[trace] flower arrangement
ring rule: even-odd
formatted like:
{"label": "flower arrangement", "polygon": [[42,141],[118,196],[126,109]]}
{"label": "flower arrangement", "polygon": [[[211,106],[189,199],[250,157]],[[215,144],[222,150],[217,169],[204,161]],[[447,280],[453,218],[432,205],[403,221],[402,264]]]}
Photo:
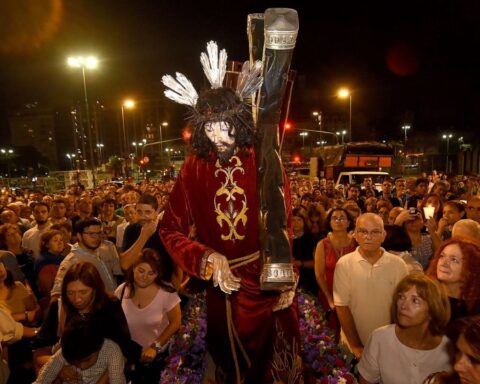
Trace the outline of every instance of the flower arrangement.
{"label": "flower arrangement", "polygon": [[206,366],[206,343],[205,345],[206,324],[205,295],[201,293],[192,296],[187,305],[182,312],[182,324],[180,328],[169,347],[169,356],[166,362],[166,366],[161,375],[160,383],[169,384],[202,384]]}
{"label": "flower arrangement", "polygon": [[309,372],[309,383],[324,384],[356,383],[356,379],[350,372],[352,367],[353,355],[344,346],[336,344],[335,339],[334,331],[326,326],[325,318],[321,309],[315,298],[311,295],[303,291],[299,290],[297,296],[299,308],[299,324],[304,361]]}
{"label": "flower arrangement", "polygon": [[[299,324],[304,362],[308,370],[306,382],[310,384],[336,384],[357,383],[351,372],[353,355],[344,347],[336,344],[333,330],[327,327],[323,312],[313,296],[299,289],[297,296],[299,308]],[[160,382],[166,384],[202,384],[206,368],[206,346],[205,342],[206,328],[205,295],[200,293],[192,296],[182,313],[182,325],[171,343],[165,369],[162,373]]]}

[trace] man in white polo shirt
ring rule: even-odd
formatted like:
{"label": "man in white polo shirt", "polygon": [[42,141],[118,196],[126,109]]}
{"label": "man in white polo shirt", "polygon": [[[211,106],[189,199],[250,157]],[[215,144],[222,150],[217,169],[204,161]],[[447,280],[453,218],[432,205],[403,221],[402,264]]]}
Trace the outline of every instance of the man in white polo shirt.
{"label": "man in white polo shirt", "polygon": [[334,279],[334,302],[342,329],[341,338],[350,348],[356,357],[360,357],[363,351],[363,347],[372,331],[377,328],[390,323],[390,307],[394,290],[399,281],[407,274],[407,268],[405,262],[398,256],[389,253],[380,247],[386,236],[382,219],[377,214],[365,213],[356,220],[355,238],[359,246],[355,251],[344,256],[339,259],[335,268]]}

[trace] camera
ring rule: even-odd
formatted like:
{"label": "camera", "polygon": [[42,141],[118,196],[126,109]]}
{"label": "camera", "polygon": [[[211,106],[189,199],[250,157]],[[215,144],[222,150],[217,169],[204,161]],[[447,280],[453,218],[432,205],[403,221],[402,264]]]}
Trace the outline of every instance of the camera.
{"label": "camera", "polygon": [[412,207],[413,208],[409,208],[409,220],[415,220],[417,218],[417,214],[418,212],[416,208]]}

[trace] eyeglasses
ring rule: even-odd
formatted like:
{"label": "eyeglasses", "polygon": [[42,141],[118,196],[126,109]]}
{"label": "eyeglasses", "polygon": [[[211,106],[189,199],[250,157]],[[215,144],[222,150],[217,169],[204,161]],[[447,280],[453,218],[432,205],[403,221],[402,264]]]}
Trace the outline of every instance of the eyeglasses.
{"label": "eyeglasses", "polygon": [[331,221],[338,222],[346,222],[348,219],[346,217],[342,216],[339,217],[333,216],[331,217]]}
{"label": "eyeglasses", "polygon": [[463,259],[456,256],[448,256],[444,254],[441,254],[439,258],[439,261],[443,262],[441,263],[446,263],[450,265],[452,264],[455,265],[461,265],[463,261]]}
{"label": "eyeglasses", "polygon": [[378,237],[382,235],[383,235],[384,232],[380,230],[374,230],[370,231],[363,229],[357,229],[356,232],[359,236],[363,237],[367,237],[369,236],[374,237]]}
{"label": "eyeglasses", "polygon": [[97,232],[83,232],[84,235],[87,235],[93,237],[99,237],[103,234],[102,233],[101,231]]}

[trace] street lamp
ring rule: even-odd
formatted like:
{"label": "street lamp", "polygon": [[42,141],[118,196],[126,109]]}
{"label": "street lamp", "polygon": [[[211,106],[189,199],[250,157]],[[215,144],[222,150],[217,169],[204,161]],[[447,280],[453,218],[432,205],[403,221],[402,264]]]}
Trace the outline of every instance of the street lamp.
{"label": "street lamp", "polygon": [[124,109],[131,109],[135,107],[135,103],[134,101],[130,99],[126,99],[121,105],[122,124],[123,138],[123,149],[126,153],[128,149],[127,145],[128,141],[127,140],[126,129],[125,120]]}
{"label": "street lamp", "polygon": [[159,130],[160,138],[159,136],[160,142],[160,166],[164,165],[163,164],[163,137],[162,128],[164,128],[168,127],[169,123],[165,121],[159,125]]}
{"label": "street lamp", "polygon": [[322,113],[317,111],[313,111],[312,115],[316,123],[316,125],[318,125],[319,134],[318,138],[321,142],[322,140],[321,134],[322,126]]}
{"label": "street lamp", "polygon": [[92,133],[92,129],[91,125],[87,92],[85,68],[90,69],[95,69],[98,65],[98,61],[96,57],[92,56],[85,57],[81,56],[75,57],[69,57],[67,60],[68,66],[76,68],[81,68],[82,72],[83,83],[87,123],[90,153],[90,161],[92,169],[92,173],[93,183],[95,187],[96,182],[95,177],[95,169],[93,153]]}
{"label": "street lamp", "polygon": [[141,147],[143,144],[143,142],[132,142],[132,145],[135,149],[135,156],[137,159],[138,155],[138,147]]}
{"label": "street lamp", "polygon": [[299,134],[302,138],[302,149],[305,145],[305,137],[308,136],[308,132],[300,132]]}
{"label": "street lamp", "polygon": [[344,144],[344,137],[347,132],[348,131],[344,130],[342,131],[336,132],[336,135],[341,135],[341,143]]}
{"label": "street lamp", "polygon": [[445,139],[447,144],[446,149],[446,172],[448,175],[449,171],[449,142],[450,140],[453,136],[453,134],[447,133],[448,134],[443,134],[443,139]]}
{"label": "street lamp", "polygon": [[8,186],[10,186],[9,178],[11,177],[10,172],[10,158],[14,151],[11,149],[2,149],[4,148],[0,149],[1,154],[4,155],[7,161],[7,168],[8,182]]}
{"label": "street lamp", "polygon": [[74,154],[67,153],[66,156],[70,161],[71,165],[71,170],[74,170],[75,168],[75,163],[74,165],[76,155]]}
{"label": "street lamp", "polygon": [[102,163],[103,159],[102,153],[104,146],[104,144],[102,143],[97,143],[96,145],[97,147],[98,153],[98,157],[99,167]]}
{"label": "street lamp", "polygon": [[407,140],[407,131],[412,127],[409,125],[403,125],[402,128],[403,131],[404,129],[404,147],[406,150]]}
{"label": "street lamp", "polygon": [[352,94],[350,90],[346,88],[341,88],[338,92],[337,94],[339,98],[343,98],[344,99],[348,97],[349,99],[349,123],[348,127],[349,135],[349,141],[352,141]]}

